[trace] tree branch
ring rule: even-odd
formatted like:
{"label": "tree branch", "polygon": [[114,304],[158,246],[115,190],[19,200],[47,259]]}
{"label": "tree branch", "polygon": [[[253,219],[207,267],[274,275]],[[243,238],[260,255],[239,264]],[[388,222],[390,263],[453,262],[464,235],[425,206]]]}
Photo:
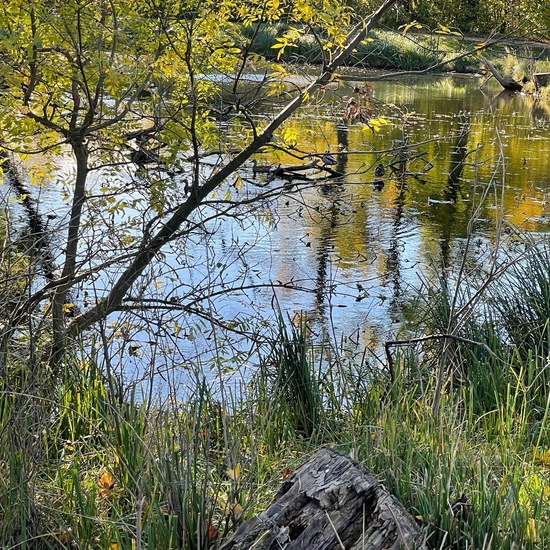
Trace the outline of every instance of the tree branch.
{"label": "tree branch", "polygon": [[377,23],[383,14],[394,4],[396,0],[387,0],[371,16],[357,24],[349,34],[345,47],[338,51],[321,75],[285,106],[280,112],[254,140],[230,161],[207,180],[205,184],[195,190],[158,232],[147,245],[142,248],[134,260],[121,275],[106,297],[94,307],[75,318],[68,327],[68,333],[73,336],[78,334],[120,307],[122,301],[130,288],[164,245],[171,240],[174,235],[195,209],[199,207],[209,194],[213,191],[255,153],[270,142],[273,133],[320,87],[325,85],[331,80],[336,69],[345,62],[351,53]]}

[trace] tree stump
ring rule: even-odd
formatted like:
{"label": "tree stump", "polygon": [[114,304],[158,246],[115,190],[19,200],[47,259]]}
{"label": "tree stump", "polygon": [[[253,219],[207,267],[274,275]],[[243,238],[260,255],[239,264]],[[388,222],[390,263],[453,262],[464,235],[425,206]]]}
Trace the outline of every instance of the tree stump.
{"label": "tree stump", "polygon": [[375,478],[359,464],[333,450],[325,448],[318,452],[285,481],[271,505],[258,516],[241,525],[233,535],[221,545],[220,550],[366,550],[416,550],[425,549],[423,534],[415,522],[398,500],[388,493]]}
{"label": "tree stump", "polygon": [[480,58],[486,69],[490,71],[494,77],[501,85],[504,89],[512,91],[520,91],[523,89],[523,85],[515,81],[513,78],[501,75],[495,67],[484,57],[480,55]]}

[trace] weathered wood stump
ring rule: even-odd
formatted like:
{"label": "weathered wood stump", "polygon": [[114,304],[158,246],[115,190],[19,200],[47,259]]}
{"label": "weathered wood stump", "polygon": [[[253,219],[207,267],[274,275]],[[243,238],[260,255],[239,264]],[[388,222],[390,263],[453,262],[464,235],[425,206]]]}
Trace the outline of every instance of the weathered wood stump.
{"label": "weathered wood stump", "polygon": [[398,500],[388,493],[373,476],[359,464],[333,450],[325,448],[319,451],[284,482],[279,493],[269,507],[258,516],[241,525],[231,537],[223,543],[220,550],[298,550],[373,550],[424,549],[423,534],[412,518]]}
{"label": "weathered wood stump", "polygon": [[495,67],[484,57],[480,55],[480,59],[488,71],[489,70],[494,77],[501,85],[504,89],[512,91],[520,91],[523,89],[523,85],[515,81],[513,78],[501,75]]}

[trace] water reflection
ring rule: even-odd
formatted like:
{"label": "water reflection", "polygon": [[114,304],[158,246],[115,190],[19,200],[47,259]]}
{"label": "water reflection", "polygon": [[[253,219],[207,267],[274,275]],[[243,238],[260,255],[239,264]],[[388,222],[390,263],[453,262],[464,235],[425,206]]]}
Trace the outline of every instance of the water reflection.
{"label": "water reflection", "polygon": [[[282,180],[257,167],[296,165],[296,156],[268,152],[241,172],[242,180],[250,183],[241,190],[229,184],[209,206],[200,210],[193,221],[205,232],[193,232],[163,249],[164,273],[149,272],[135,295],[173,306],[173,310],[143,314],[144,324],[125,327],[125,341],[141,341],[140,355],[125,356],[127,374],[132,366],[140,377],[149,369],[160,372],[154,350],[162,346],[166,380],[172,365],[182,371],[190,360],[199,358],[208,365],[215,354],[235,357],[250,344],[246,338],[216,347],[213,325],[201,320],[214,310],[219,323],[241,328],[273,317],[273,284],[279,305],[291,318],[295,312],[305,311],[320,339],[328,335],[361,354],[365,346],[374,347],[385,339],[393,339],[403,320],[403,303],[412,287],[417,287],[421,277],[448,276],[451,268],[461,261],[470,218],[474,217],[473,229],[476,242],[483,244],[471,253],[471,265],[482,265],[495,233],[496,217],[501,211],[507,222],[527,231],[548,232],[550,219],[550,112],[526,96],[500,94],[498,88],[478,90],[479,80],[434,77],[411,81],[371,82],[378,102],[378,113],[390,121],[374,132],[363,124],[342,125],[342,96],[353,92],[339,89],[326,105],[316,105],[287,124],[300,139],[296,147],[318,159],[328,149],[336,159],[335,171],[343,177],[322,179],[327,173],[316,174],[320,181]],[[211,219],[213,208],[222,208],[226,191],[235,199],[273,192],[277,198],[266,198],[254,213],[243,208],[238,218],[231,209],[225,218]],[[89,252],[90,267],[112,249],[104,245],[100,220],[110,221],[98,205],[90,231],[95,247]],[[127,207],[120,217],[140,219],[140,205],[153,205],[162,185],[157,182],[150,192],[134,189],[144,202],[136,201],[135,211]],[[160,197],[178,203],[185,191],[185,181],[177,179],[161,184],[171,190]],[[83,291],[100,294],[111,285],[108,274]],[[59,194],[43,205],[45,210],[63,202]],[[146,334],[142,329],[148,322],[156,334]],[[99,197],[102,184],[99,175],[96,190]],[[197,315],[187,316],[190,303]],[[122,332],[119,318],[118,323],[112,333]],[[118,241],[112,250],[122,249]],[[120,238],[121,224],[115,228]],[[231,286],[235,291],[224,295]]]}
{"label": "water reflection", "polygon": [[[367,345],[384,334],[398,331],[402,317],[402,301],[408,290],[435,267],[444,278],[461,258],[461,244],[468,232],[468,222],[475,212],[474,236],[489,245],[496,227],[496,217],[502,205],[505,219],[524,231],[548,231],[546,197],[550,187],[550,127],[548,114],[542,116],[527,98],[500,94],[498,88],[478,90],[479,80],[430,78],[411,82],[373,82],[376,96],[384,105],[378,109],[392,122],[375,133],[360,125],[342,126],[338,119],[301,118],[292,122],[297,135],[304,136],[300,149],[315,152],[336,151],[337,169],[346,175],[341,182],[302,190],[302,202],[312,212],[297,219],[280,204],[278,208],[281,218],[276,231],[280,238],[291,240],[293,235],[306,234],[310,237],[306,249],[292,252],[303,256],[300,263],[307,263],[309,254],[315,267],[315,302],[288,291],[279,297],[286,310],[303,309],[320,322],[327,319],[342,332],[362,334],[361,345]],[[296,260],[282,255],[277,261],[281,273]],[[285,156],[279,153],[269,161],[285,164]],[[382,178],[374,173],[381,163],[386,169]]]}

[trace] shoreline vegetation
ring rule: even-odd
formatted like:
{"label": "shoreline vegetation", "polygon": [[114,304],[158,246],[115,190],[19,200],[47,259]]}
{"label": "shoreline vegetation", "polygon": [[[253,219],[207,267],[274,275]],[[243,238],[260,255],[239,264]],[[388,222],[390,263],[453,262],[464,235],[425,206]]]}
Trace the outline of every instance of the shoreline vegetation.
{"label": "shoreline vegetation", "polygon": [[[448,34],[406,33],[382,30],[374,30],[359,46],[343,68],[343,78],[351,69],[376,71],[376,78],[381,79],[392,77],[393,73],[414,72],[429,74],[436,72],[487,75],[488,73],[479,55],[474,52],[474,48],[487,44],[482,50],[483,55],[501,72],[517,81],[526,83],[525,91],[532,94],[535,90],[531,82],[533,73],[550,72],[550,43],[540,41],[512,39],[507,37],[486,39],[482,37],[468,36],[452,36],[450,29]],[[304,35],[298,38],[293,47],[287,47],[280,60],[295,65],[309,64],[313,65],[322,63],[322,51],[312,35]],[[278,50],[273,47],[285,29],[278,24],[255,33],[253,51],[267,59],[276,60]],[[253,29],[244,31],[253,34]]]}
{"label": "shoreline vegetation", "polygon": [[[0,538],[11,548],[214,548],[241,522],[263,511],[287,477],[322,445],[350,455],[372,472],[418,521],[430,548],[545,549],[550,542],[550,365],[548,319],[550,312],[550,292],[546,275],[550,269],[550,247],[533,247],[527,261],[513,265],[511,277],[492,282],[492,307],[460,321],[457,310],[468,306],[469,289],[460,289],[456,305],[448,287],[420,289],[413,305],[418,322],[412,334],[443,335],[392,349],[393,373],[369,363],[351,364],[338,350],[312,344],[306,317],[290,323],[281,315],[253,379],[215,392],[209,388],[199,366],[188,365],[196,377],[196,388],[185,398],[153,403],[140,401],[120,380],[105,377],[92,356],[68,365],[44,402],[4,386],[0,395],[0,418],[4,430],[0,464],[11,473],[0,482]],[[437,398],[437,372],[443,367],[448,378]],[[26,411],[10,427],[4,423],[11,410]],[[24,364],[12,366],[24,375]],[[55,405],[49,417],[40,413]],[[18,540],[18,533],[27,533],[27,540]]]}
{"label": "shoreline vegetation", "polygon": [[[243,521],[263,511],[288,476],[321,446],[331,447],[361,462],[400,500],[422,528],[431,549],[544,549],[550,546],[550,246],[528,242],[520,261],[511,258],[506,274],[472,285],[457,274],[458,287],[421,287],[409,306],[416,325],[407,327],[409,339],[391,349],[392,371],[370,361],[352,362],[335,346],[314,344],[305,317],[292,321],[279,314],[260,352],[260,365],[250,380],[229,383],[215,390],[208,386],[201,364],[184,365],[197,382],[188,395],[159,401],[141,400],[134,385],[102,370],[94,345],[68,351],[61,371],[55,375],[37,359],[49,344],[45,336],[29,343],[22,331],[14,339],[16,346],[0,379],[0,547],[8,549],[171,549],[204,550],[216,547]],[[430,35],[410,38],[380,30],[356,52],[352,65],[380,60],[379,69],[424,70],[460,51],[460,39]],[[518,81],[536,71],[550,71],[548,44],[534,55],[534,45],[495,45],[491,62]],[[2,226],[3,258],[9,274],[29,268],[9,245]],[[286,61],[315,62],[317,45],[305,40]],[[466,56],[450,65],[453,71],[466,72],[480,65],[476,56]],[[266,31],[261,53],[273,52],[271,30]],[[11,281],[3,291],[10,296],[22,292]]]}

